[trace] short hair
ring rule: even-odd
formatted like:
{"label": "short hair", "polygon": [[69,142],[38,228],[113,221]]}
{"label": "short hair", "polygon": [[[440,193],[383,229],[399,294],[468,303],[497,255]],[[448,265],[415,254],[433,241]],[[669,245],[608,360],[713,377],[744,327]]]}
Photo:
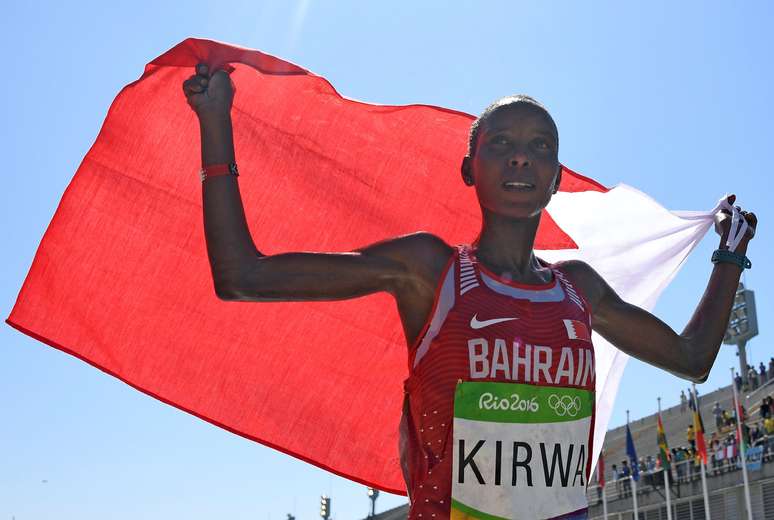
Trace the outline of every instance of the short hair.
{"label": "short hair", "polygon": [[517,104],[524,104],[532,106],[542,111],[553,126],[558,138],[558,129],[552,117],[545,106],[530,96],[522,94],[506,96],[498,99],[489,105],[478,117],[471,125],[469,134],[468,147],[468,155],[473,156],[475,151],[481,125],[499,109]]}

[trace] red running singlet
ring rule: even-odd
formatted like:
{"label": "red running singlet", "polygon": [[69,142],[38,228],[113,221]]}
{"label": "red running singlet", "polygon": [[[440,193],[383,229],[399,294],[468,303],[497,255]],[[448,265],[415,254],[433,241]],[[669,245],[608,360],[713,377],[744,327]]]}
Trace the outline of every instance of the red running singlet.
{"label": "red running singlet", "polygon": [[477,262],[474,248],[460,245],[450,261],[438,287],[431,316],[409,354],[410,374],[405,383],[406,397],[401,424],[401,459],[410,499],[409,519],[488,519],[587,518],[585,490],[590,471],[594,422],[595,367],[588,304],[558,268],[551,266],[552,281],[543,285],[522,285],[499,277]]}

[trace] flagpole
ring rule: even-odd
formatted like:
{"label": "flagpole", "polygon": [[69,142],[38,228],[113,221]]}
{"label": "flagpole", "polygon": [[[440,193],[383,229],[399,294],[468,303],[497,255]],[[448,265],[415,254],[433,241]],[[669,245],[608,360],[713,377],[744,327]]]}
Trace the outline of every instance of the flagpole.
{"label": "flagpole", "polygon": [[[664,475],[665,488],[667,508],[667,520],[672,520],[671,495],[670,488],[669,473],[668,468],[664,465],[664,461],[662,459],[662,471]],[[658,406],[658,411],[659,419],[661,419],[661,398],[657,396]],[[668,453],[664,455],[668,457]]]}
{"label": "flagpole", "polygon": [[606,480],[604,476],[605,472],[605,454],[604,449],[601,449],[599,457],[597,463],[597,480],[601,490],[601,495],[603,506],[603,519],[607,520],[607,507],[606,490],[607,484]]}
{"label": "flagpole", "polygon": [[742,425],[742,421],[739,398],[734,377],[734,370],[732,366],[731,370],[732,384],[734,398],[735,412],[737,419],[737,425],[736,425],[739,444],[744,483],[745,499],[748,519],[752,520],[752,513],[746,459],[746,450],[744,444]]}
{"label": "flagpole", "polygon": [[[706,467],[703,460],[700,456],[700,466],[702,482],[704,503],[705,509],[705,514],[706,520],[711,520],[711,516],[710,512],[708,492],[706,477]],[[699,403],[696,391],[696,387],[695,383],[692,383],[692,387],[693,399],[696,409],[696,413],[699,414]],[[705,451],[706,449],[706,443],[705,445]]]}
{"label": "flagpole", "polygon": [[[638,508],[636,480],[634,478],[634,469],[630,466],[630,474],[629,478],[630,480],[633,499],[634,518],[638,520]],[[629,427],[629,410],[626,411],[627,417],[627,430]],[[630,456],[630,463],[637,463],[637,461],[632,461]]]}

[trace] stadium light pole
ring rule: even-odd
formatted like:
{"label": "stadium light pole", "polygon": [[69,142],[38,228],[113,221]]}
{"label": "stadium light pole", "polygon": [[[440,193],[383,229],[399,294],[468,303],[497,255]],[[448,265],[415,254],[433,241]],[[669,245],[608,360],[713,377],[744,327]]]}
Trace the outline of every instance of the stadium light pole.
{"label": "stadium light pole", "polygon": [[379,495],[379,490],[371,487],[367,487],[367,493],[369,498],[371,502],[371,507],[369,517],[375,516],[375,504],[377,499]]}
{"label": "stadium light pole", "polygon": [[323,494],[320,498],[320,515],[323,520],[329,520],[331,515],[331,498]]}
{"label": "stadium light pole", "polygon": [[739,373],[742,379],[743,384],[747,385],[747,366],[746,345],[747,341],[758,334],[757,318],[755,306],[754,292],[744,287],[743,283],[740,282],[736,292],[730,314],[725,336],[722,343],[737,345],[740,369]]}

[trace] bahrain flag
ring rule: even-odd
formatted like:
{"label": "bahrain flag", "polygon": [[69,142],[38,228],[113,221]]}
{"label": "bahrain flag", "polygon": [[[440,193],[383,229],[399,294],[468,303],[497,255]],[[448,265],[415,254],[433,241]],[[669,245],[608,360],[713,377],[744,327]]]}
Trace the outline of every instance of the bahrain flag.
{"label": "bahrain flag", "polygon": [[[386,293],[340,302],[225,303],[215,297],[203,237],[199,166],[199,135],[196,117],[187,104],[180,87],[198,61],[229,69],[237,90],[232,113],[243,200],[254,241],[265,254],[293,251],[349,251],[386,238],[424,229],[454,244],[474,241],[481,226],[476,195],[460,181],[459,170],[473,116],[429,105],[391,106],[364,103],[342,97],[326,79],[293,64],[254,50],[198,39],[187,39],[148,64],[141,77],[121,90],[109,110],[100,133],[72,179],[45,234],[7,322],[24,333],[75,356],[154,397],[226,429],[356,481],[394,493],[405,493],[398,455],[398,426],[408,365],[405,342],[394,303]],[[636,190],[623,185],[610,189],[565,168],[562,184],[542,220],[536,242],[538,252],[547,262],[576,257],[589,262],[626,300],[649,309],[711,224],[711,213],[674,214]],[[600,448],[626,357],[595,335],[598,373],[596,446]]]}

